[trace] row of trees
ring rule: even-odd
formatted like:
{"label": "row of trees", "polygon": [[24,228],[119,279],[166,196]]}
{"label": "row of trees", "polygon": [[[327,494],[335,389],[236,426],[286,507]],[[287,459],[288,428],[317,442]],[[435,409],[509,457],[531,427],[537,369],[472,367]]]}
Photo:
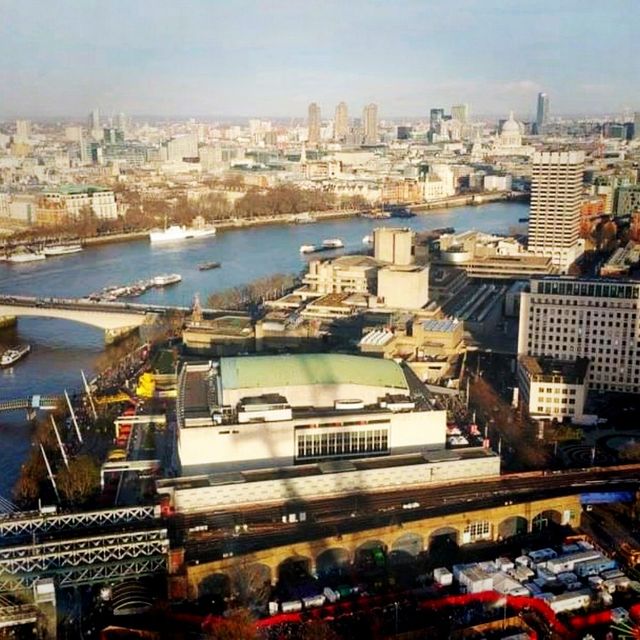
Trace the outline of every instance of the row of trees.
{"label": "row of trees", "polygon": [[106,220],[98,218],[90,207],[83,208],[78,217],[66,219],[55,225],[35,226],[15,234],[11,239],[18,242],[44,240],[53,238],[90,237],[98,235],[143,230],[163,225],[165,218],[168,223],[188,225],[198,216],[211,223],[234,219],[253,219],[296,214],[309,211],[314,212],[332,210],[356,211],[369,208],[367,201],[362,196],[346,196],[338,197],[333,193],[317,189],[303,189],[294,185],[284,184],[268,189],[251,188],[231,205],[222,189],[230,187],[226,182],[211,182],[207,185],[213,189],[198,199],[190,199],[184,194],[173,197],[144,196],[138,191],[119,184],[114,189],[118,201],[124,205],[125,213],[116,219]]}
{"label": "row of trees", "polygon": [[258,279],[249,284],[234,287],[209,295],[207,299],[207,307],[234,310],[252,310],[259,306],[263,301],[279,297],[295,286],[296,280],[295,275],[279,273]]}

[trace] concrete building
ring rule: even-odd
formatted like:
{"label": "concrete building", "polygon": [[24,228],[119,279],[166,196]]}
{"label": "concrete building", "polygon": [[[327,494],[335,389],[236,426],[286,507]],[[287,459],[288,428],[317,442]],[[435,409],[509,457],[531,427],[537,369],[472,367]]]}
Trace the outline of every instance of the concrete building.
{"label": "concrete building", "polygon": [[314,294],[347,293],[361,293],[365,294],[375,292],[379,264],[377,260],[368,256],[355,256],[344,256],[331,260],[310,260],[308,273],[303,277],[303,282],[308,291]]}
{"label": "concrete building", "polygon": [[378,278],[377,291],[378,302],[388,309],[395,309],[416,310],[425,306],[429,301],[429,267],[414,265],[391,265],[380,269],[377,274]]}
{"label": "concrete building", "polygon": [[167,161],[172,162],[180,162],[185,158],[198,158],[198,141],[197,134],[187,134],[176,137],[166,142]]}
{"label": "concrete building", "polygon": [[616,216],[621,217],[627,216],[640,211],[640,185],[620,186],[617,192],[617,199]]}
{"label": "concrete building", "polygon": [[528,356],[520,356],[518,360],[518,383],[520,395],[520,402],[526,406],[529,413],[534,419],[556,419],[560,421],[565,418],[580,419],[584,414],[584,407],[587,395],[587,385],[590,359],[582,357],[572,360],[561,360],[549,358]]}
{"label": "concrete building", "polygon": [[455,266],[465,271],[470,277],[483,278],[503,278],[508,279],[550,274],[554,271],[551,258],[534,254],[526,250],[524,246],[514,238],[492,235],[474,231],[469,231],[457,234],[443,234],[439,239],[439,252],[431,259],[436,264],[444,266]]}
{"label": "concrete building", "polygon": [[320,107],[314,102],[309,105],[308,110],[308,136],[307,140],[310,145],[316,145],[320,142],[321,114]]}
{"label": "concrete building", "polygon": [[569,267],[580,255],[583,249],[579,240],[583,174],[584,168],[584,154],[581,150],[568,152],[540,152],[534,154],[533,163],[531,206],[529,228],[529,250],[536,254],[551,257],[553,263],[562,273],[566,273]]}
{"label": "concrete building", "polygon": [[512,177],[509,175],[488,175],[484,177],[484,191],[510,191],[512,184]]}
{"label": "concrete building", "polygon": [[364,137],[363,141],[365,145],[377,144],[379,140],[378,133],[378,108],[376,104],[372,103],[365,106],[363,110],[362,122],[364,133]]}
{"label": "concrete building", "polygon": [[340,102],[335,109],[334,132],[334,140],[341,141],[345,140],[349,132],[348,105],[344,102]]}
{"label": "concrete building", "polygon": [[289,466],[300,463],[334,459],[367,458],[445,449],[446,412],[430,410],[426,405],[417,406],[402,368],[393,361],[335,354],[306,354],[301,355],[222,358],[218,366],[186,364],[180,375],[177,407],[178,423],[178,453],[184,476],[195,472],[224,471]]}
{"label": "concrete building", "polygon": [[404,266],[413,264],[414,260],[413,249],[414,233],[411,229],[405,228],[379,227],[374,229],[373,235],[374,241],[374,258],[381,262],[395,265]]}
{"label": "concrete building", "polygon": [[588,385],[589,390],[640,393],[640,281],[587,278],[547,277],[531,279],[530,290],[521,294],[518,346],[518,355],[545,356],[561,360],[575,360],[582,357],[589,358]]}

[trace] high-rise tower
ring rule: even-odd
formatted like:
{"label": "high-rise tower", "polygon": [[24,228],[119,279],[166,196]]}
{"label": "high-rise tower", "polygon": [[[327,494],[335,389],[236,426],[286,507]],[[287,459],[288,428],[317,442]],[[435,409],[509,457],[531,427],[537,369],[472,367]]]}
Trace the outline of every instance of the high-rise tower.
{"label": "high-rise tower", "polygon": [[584,164],[584,151],[569,151],[567,152],[536,152],[533,157],[531,206],[529,228],[529,250],[540,255],[551,256],[554,264],[560,272],[566,273],[569,267],[580,254],[579,246],[580,210],[582,191]]}
{"label": "high-rise tower", "polygon": [[346,102],[340,102],[337,106],[335,111],[334,130],[334,138],[337,140],[344,140],[349,132],[348,109]]}
{"label": "high-rise tower", "polygon": [[547,94],[543,92],[538,94],[537,102],[536,125],[536,133],[541,134],[548,120],[549,104],[549,98]]}
{"label": "high-rise tower", "polygon": [[308,110],[308,143],[311,145],[317,145],[320,141],[320,134],[321,116],[320,107],[314,102],[309,105]]}
{"label": "high-rise tower", "polygon": [[365,106],[363,110],[363,116],[362,120],[364,139],[364,144],[376,144],[378,141],[378,108],[376,104],[372,103]]}

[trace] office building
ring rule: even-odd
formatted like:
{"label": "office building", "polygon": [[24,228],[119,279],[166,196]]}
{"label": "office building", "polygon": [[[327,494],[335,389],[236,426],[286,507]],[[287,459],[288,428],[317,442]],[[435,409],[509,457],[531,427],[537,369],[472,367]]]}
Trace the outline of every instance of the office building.
{"label": "office building", "polygon": [[627,186],[618,187],[616,215],[619,217],[625,217],[637,212],[640,212],[640,185],[631,185]]}
{"label": "office building", "polygon": [[543,92],[538,94],[537,100],[536,123],[535,121],[536,129],[536,133],[541,134],[548,120],[549,106],[549,98],[547,94]]}
{"label": "office building", "polygon": [[531,279],[530,290],[521,292],[518,346],[518,355],[541,356],[562,360],[574,360],[587,357],[590,363],[587,381],[589,390],[640,393],[640,281],[593,278],[551,277]]}
{"label": "office building", "polygon": [[44,192],[38,199],[36,215],[38,224],[59,224],[69,218],[79,218],[85,211],[90,210],[98,218],[104,220],[117,218],[117,205],[114,192],[101,186],[87,185],[66,185],[54,190]]}
{"label": "office building", "polygon": [[469,113],[469,109],[468,104],[463,104],[459,105],[455,105],[451,107],[451,113],[452,119],[456,120],[462,123],[466,123],[468,121]]}
{"label": "office building", "polygon": [[167,159],[170,162],[179,162],[186,158],[198,158],[198,143],[197,134],[186,134],[173,138],[166,143]]}
{"label": "office building", "polygon": [[364,144],[368,145],[373,144],[377,144],[378,140],[378,106],[372,103],[365,106],[363,110],[363,116],[362,120],[364,136]]}
{"label": "office building", "polygon": [[15,142],[24,142],[28,141],[31,135],[31,124],[29,120],[16,120],[16,131]]}
{"label": "office building", "polygon": [[536,152],[533,157],[531,206],[529,228],[529,250],[535,254],[551,257],[553,263],[561,273],[566,273],[570,265],[578,258],[582,251],[579,239],[584,161],[584,154],[581,150],[567,152]]}
{"label": "office building", "polygon": [[308,143],[311,145],[316,145],[320,142],[321,114],[320,107],[315,103],[311,103],[308,108]]}
{"label": "office building", "polygon": [[551,358],[527,356],[521,356],[518,360],[518,383],[521,404],[527,407],[530,416],[536,419],[556,419],[560,421],[566,418],[578,419],[582,417],[588,390],[587,385],[589,366],[588,358],[579,357],[575,360],[560,360]]}
{"label": "office building", "polygon": [[440,108],[432,108],[430,111],[430,129],[435,130],[439,128],[440,123],[444,118],[444,109]]}
{"label": "office building", "polygon": [[634,139],[639,139],[640,137],[640,111],[638,112],[634,112],[634,117],[633,121],[634,129]]}
{"label": "office building", "polygon": [[348,136],[349,131],[348,108],[346,102],[340,102],[337,106],[335,111],[334,132],[334,139],[336,140],[343,141]]}

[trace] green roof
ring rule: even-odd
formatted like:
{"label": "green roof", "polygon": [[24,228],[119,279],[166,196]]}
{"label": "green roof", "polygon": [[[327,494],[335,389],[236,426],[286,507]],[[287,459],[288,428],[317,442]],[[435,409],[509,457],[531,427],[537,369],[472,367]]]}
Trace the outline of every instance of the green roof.
{"label": "green roof", "polygon": [[80,185],[66,184],[60,186],[58,190],[61,194],[68,195],[75,195],[85,193],[108,191],[109,189],[103,186],[87,184],[88,185]]}
{"label": "green roof", "polygon": [[354,384],[403,389],[408,389],[407,381],[400,366],[391,360],[339,354],[305,354],[299,355],[232,357],[222,358],[220,368],[223,389],[267,388],[319,384]]}

